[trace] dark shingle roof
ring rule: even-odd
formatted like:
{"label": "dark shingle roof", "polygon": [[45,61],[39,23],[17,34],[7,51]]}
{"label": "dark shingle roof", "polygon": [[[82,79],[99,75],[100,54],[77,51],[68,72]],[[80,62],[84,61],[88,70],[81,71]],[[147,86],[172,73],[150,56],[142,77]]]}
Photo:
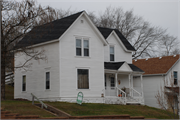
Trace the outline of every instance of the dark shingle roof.
{"label": "dark shingle roof", "polygon": [[20,41],[16,47],[16,48],[23,47],[36,44],[46,42],[57,39],[69,28],[76,19],[84,12],[82,11],[64,18],[56,20],[52,22],[42,25],[34,27],[29,33],[26,34],[24,38]]}
{"label": "dark shingle roof", "polygon": [[101,33],[104,37],[106,39],[110,34],[113,30],[114,30],[122,42],[126,48],[128,50],[137,51],[135,49],[128,41],[121,33],[119,30],[115,29],[105,28],[101,27],[97,27]]}
{"label": "dark shingle roof", "polygon": [[[126,62],[104,62],[104,69],[117,70]],[[136,72],[145,72],[143,71],[139,68],[136,66],[132,64],[128,64],[131,69]]]}
{"label": "dark shingle roof", "polygon": [[136,66],[132,64],[128,64],[133,71],[140,72],[145,72]]}
{"label": "dark shingle roof", "polygon": [[125,63],[123,62],[104,62],[104,68],[106,69],[117,70]]}
{"label": "dark shingle roof", "polygon": [[[16,45],[15,49],[22,47],[24,47],[32,45],[41,43],[46,42],[57,39],[62,35],[83,12],[84,11],[82,11],[64,18],[56,20],[52,22],[42,25],[34,27],[30,32],[26,34],[22,40]],[[119,30],[115,29],[106,28],[98,27],[98,28],[100,32],[104,37],[106,39],[110,34],[113,30],[114,30],[124,45],[127,49],[128,50],[130,50],[135,51],[134,47],[129,43],[125,37],[121,34]]]}

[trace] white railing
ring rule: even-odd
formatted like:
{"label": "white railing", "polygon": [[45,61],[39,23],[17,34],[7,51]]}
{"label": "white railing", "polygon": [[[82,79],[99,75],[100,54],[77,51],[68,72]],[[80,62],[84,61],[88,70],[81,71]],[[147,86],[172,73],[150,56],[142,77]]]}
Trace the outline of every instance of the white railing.
{"label": "white railing", "polygon": [[117,97],[121,97],[124,98],[124,102],[126,103],[126,92],[125,92],[119,88],[117,87],[116,86],[117,92]]}
{"label": "white railing", "polygon": [[33,94],[31,92],[32,98],[32,103],[34,106],[34,98],[36,98],[41,104],[41,105],[42,110],[44,106],[47,110],[47,105],[46,105]]}
{"label": "white railing", "polygon": [[136,90],[132,88],[131,89],[132,95],[131,96],[133,99],[140,103],[142,102],[142,97],[143,97],[141,93]]}

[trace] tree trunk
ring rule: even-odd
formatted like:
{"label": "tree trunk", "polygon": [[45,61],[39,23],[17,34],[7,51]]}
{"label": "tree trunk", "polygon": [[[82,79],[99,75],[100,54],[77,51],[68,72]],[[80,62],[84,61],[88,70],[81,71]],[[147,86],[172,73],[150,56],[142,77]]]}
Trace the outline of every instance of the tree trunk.
{"label": "tree trunk", "polygon": [[1,100],[5,100],[5,51],[4,42],[1,38]]}

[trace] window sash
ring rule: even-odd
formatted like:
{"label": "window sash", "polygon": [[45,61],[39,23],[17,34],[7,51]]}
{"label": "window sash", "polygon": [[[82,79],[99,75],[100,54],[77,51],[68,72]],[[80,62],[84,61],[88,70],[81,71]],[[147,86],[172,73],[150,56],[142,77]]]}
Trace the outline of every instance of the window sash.
{"label": "window sash", "polygon": [[114,55],[110,54],[110,61],[114,61]]}
{"label": "window sash", "polygon": [[114,46],[110,46],[110,61],[114,61]]}
{"label": "window sash", "polygon": [[115,87],[115,82],[114,77],[111,77],[111,87]]}
{"label": "window sash", "polygon": [[26,91],[26,75],[25,75],[23,76],[22,77],[22,91]]}
{"label": "window sash", "polygon": [[78,89],[89,89],[89,70],[87,69],[77,69],[77,73],[78,85]]}
{"label": "window sash", "polygon": [[50,72],[46,72],[46,87],[45,85],[46,89],[50,89]]}
{"label": "window sash", "polygon": [[177,77],[178,78],[177,74],[178,76],[177,71],[175,71],[173,72],[174,78],[174,85],[177,85],[178,83]]}

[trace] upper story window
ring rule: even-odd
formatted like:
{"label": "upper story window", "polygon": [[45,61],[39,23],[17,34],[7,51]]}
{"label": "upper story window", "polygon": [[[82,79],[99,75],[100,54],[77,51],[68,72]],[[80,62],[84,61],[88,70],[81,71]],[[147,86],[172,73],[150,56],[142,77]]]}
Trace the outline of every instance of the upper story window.
{"label": "upper story window", "polygon": [[80,38],[82,39],[78,38],[76,40],[76,56],[89,56],[89,40],[88,39]]}
{"label": "upper story window", "polygon": [[82,54],[81,47],[82,49],[81,44],[81,39],[76,39],[76,54],[77,56],[81,56]]}
{"label": "upper story window", "polygon": [[177,71],[175,71],[173,72],[174,80],[174,85],[178,85],[178,78]]}
{"label": "upper story window", "polygon": [[23,75],[22,78],[22,91],[26,91],[26,75]]}
{"label": "upper story window", "polygon": [[46,89],[50,89],[50,72],[46,72]]}
{"label": "upper story window", "polygon": [[110,61],[114,61],[114,56],[115,58],[114,53],[114,46],[110,46]]}

